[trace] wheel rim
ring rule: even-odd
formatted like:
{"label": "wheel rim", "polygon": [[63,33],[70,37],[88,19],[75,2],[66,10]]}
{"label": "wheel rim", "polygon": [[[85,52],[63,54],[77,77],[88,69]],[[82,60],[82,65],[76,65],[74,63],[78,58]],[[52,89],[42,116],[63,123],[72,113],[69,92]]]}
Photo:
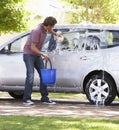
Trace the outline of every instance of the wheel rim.
{"label": "wheel rim", "polygon": [[98,100],[99,101],[105,100],[109,94],[109,86],[107,82],[105,80],[101,79],[97,79],[95,80],[90,84],[89,91],[90,97],[91,95],[91,100],[96,101]]}

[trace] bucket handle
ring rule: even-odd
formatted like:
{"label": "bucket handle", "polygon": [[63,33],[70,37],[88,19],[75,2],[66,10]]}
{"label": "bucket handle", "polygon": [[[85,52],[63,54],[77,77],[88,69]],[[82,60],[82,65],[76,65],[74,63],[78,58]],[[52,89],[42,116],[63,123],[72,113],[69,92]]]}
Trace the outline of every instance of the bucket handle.
{"label": "bucket handle", "polygon": [[46,60],[45,61],[45,68],[47,68],[47,64],[49,61],[50,65],[50,69],[52,69],[52,64],[50,59]]}

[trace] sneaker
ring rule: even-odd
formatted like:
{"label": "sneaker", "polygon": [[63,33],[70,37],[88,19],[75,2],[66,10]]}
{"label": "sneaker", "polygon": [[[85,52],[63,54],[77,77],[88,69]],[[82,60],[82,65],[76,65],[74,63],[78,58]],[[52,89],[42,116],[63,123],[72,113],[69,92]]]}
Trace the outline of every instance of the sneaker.
{"label": "sneaker", "polygon": [[35,103],[30,100],[26,100],[28,101],[24,101],[23,104],[26,105],[33,105]]}
{"label": "sneaker", "polygon": [[42,101],[43,104],[48,104],[51,105],[49,104],[54,105],[57,103],[50,100],[47,101]]}

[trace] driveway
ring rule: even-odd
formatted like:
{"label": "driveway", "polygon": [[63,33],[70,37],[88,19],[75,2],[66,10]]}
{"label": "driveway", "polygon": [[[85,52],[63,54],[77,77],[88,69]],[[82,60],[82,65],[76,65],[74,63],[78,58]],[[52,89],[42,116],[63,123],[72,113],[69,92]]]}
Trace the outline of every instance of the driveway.
{"label": "driveway", "polygon": [[99,118],[103,117],[108,118],[119,118],[119,102],[114,102],[110,105],[112,106],[98,106],[92,105],[86,100],[70,100],[70,101],[66,99],[52,99],[58,104],[54,105],[46,105],[41,103],[39,99],[35,98],[33,98],[33,100],[35,103],[35,105],[29,106],[27,106],[23,105],[21,100],[16,100],[10,97],[1,97],[0,100],[0,115],[17,115],[34,116],[61,116],[68,117],[66,116],[79,117],[91,117],[89,118],[95,117]]}

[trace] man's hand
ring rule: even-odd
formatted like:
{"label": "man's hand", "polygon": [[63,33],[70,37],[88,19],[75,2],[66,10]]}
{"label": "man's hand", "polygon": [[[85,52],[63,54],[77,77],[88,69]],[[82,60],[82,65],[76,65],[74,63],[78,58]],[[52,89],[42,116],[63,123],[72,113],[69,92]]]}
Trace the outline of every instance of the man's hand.
{"label": "man's hand", "polygon": [[55,31],[52,30],[49,32],[56,36],[57,35]]}
{"label": "man's hand", "polygon": [[42,56],[46,59],[44,60],[49,60],[49,57],[45,54],[40,51],[39,50],[36,46],[36,44],[32,43],[31,46],[31,50],[37,54],[37,55]]}
{"label": "man's hand", "polygon": [[41,56],[43,56],[46,61],[50,60],[49,59],[49,58],[46,54],[42,53]]}

